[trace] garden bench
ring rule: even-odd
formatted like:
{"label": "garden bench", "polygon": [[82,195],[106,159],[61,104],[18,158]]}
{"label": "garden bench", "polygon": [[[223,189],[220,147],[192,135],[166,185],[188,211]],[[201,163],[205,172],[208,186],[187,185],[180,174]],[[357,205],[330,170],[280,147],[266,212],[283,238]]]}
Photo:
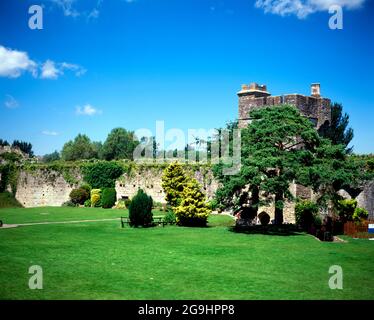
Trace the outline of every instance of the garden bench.
{"label": "garden bench", "polygon": [[[162,217],[154,217],[153,219],[153,223],[164,226],[168,224],[168,222],[164,221],[164,218]],[[125,225],[125,224],[130,225],[130,219],[127,217],[121,217],[121,225],[123,229]],[[172,224],[174,223],[169,223]]]}

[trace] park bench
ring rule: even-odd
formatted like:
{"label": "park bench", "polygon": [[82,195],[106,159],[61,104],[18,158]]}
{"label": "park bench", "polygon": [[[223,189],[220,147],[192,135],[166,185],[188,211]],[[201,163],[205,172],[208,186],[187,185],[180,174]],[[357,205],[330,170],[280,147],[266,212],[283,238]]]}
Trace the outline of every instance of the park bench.
{"label": "park bench", "polygon": [[[152,222],[153,224],[162,225],[163,227],[169,223],[165,221],[163,217],[154,217]],[[126,224],[129,225],[130,225],[130,219],[127,217],[121,217],[121,225],[123,229]],[[171,223],[169,224],[174,224],[172,223]]]}

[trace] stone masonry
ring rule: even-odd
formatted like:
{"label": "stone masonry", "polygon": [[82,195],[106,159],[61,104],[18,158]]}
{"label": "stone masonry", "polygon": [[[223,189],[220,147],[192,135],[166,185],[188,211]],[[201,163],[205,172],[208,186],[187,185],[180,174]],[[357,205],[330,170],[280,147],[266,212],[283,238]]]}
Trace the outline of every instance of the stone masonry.
{"label": "stone masonry", "polygon": [[288,104],[296,106],[304,116],[308,117],[313,122],[317,129],[324,125],[328,125],[331,121],[331,103],[330,99],[322,98],[320,94],[320,84],[316,83],[311,85],[311,96],[307,96],[299,94],[288,94],[277,96],[273,96],[267,91],[267,87],[264,85],[259,85],[256,83],[252,83],[249,85],[242,85],[242,89],[237,94],[239,98],[239,128],[244,128],[250,121],[249,114],[252,110],[264,107],[277,105]]}

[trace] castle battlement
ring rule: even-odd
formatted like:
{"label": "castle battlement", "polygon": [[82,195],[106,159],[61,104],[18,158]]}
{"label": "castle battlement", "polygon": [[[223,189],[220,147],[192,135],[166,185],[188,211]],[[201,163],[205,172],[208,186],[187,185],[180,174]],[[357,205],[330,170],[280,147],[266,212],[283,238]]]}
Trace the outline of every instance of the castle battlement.
{"label": "castle battlement", "polygon": [[313,83],[311,86],[311,95],[309,96],[295,93],[293,94],[287,94],[276,96],[272,96],[267,90],[267,85],[259,85],[256,83],[252,83],[248,85],[242,85],[241,89],[237,94],[239,98],[239,129],[244,127],[250,122],[249,115],[250,111],[263,107],[286,104],[288,104],[296,106],[304,116],[308,117],[315,125],[317,129],[323,125],[330,124],[331,120],[331,99],[321,97],[320,92],[320,83]]}

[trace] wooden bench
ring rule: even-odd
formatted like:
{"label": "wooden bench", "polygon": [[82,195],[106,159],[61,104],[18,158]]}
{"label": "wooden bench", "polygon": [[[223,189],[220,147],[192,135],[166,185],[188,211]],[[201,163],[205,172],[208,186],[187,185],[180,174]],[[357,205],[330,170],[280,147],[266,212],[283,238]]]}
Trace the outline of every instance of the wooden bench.
{"label": "wooden bench", "polygon": [[[162,217],[154,217],[152,223],[153,224],[162,225],[163,227],[169,223],[163,220],[165,219]],[[130,225],[130,219],[127,217],[121,217],[121,227],[124,228],[125,224]],[[175,223],[171,223],[169,224],[173,224]]]}

